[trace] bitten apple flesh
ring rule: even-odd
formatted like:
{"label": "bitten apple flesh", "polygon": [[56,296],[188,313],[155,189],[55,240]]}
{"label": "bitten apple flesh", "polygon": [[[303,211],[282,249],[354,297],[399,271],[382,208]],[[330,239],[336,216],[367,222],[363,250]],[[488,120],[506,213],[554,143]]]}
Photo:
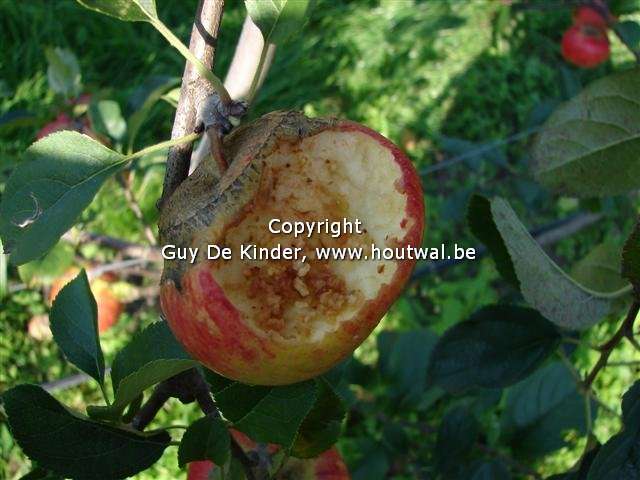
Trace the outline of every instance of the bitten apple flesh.
{"label": "bitten apple flesh", "polygon": [[[267,130],[252,137],[244,130],[232,135],[225,147],[233,162],[209,195],[214,206],[203,226],[180,231],[184,242],[205,252],[210,244],[228,247],[236,254],[228,261],[199,261],[194,265],[164,268],[180,270],[179,279],[166,274],[161,289],[161,307],[174,334],[190,353],[208,367],[226,377],[250,384],[276,385],[293,383],[320,375],[349,355],[370,333],[402,290],[415,263],[411,260],[318,260],[315,248],[338,247],[361,248],[363,255],[370,255],[372,243],[379,247],[420,247],[424,225],[423,195],[418,175],[410,161],[395,145],[373,130],[349,121],[312,120],[293,112],[278,112],[257,121],[256,131],[261,132],[260,121],[269,123]],[[325,233],[314,234],[311,238],[269,233],[268,224],[273,218],[294,222],[361,220],[363,234],[345,234],[337,238]],[[300,248],[307,259],[245,261],[236,253],[247,243],[263,247]],[[186,189],[201,190],[196,176],[191,187],[186,180],[179,195],[184,198]],[[161,220],[161,232],[170,232],[180,222]]]}

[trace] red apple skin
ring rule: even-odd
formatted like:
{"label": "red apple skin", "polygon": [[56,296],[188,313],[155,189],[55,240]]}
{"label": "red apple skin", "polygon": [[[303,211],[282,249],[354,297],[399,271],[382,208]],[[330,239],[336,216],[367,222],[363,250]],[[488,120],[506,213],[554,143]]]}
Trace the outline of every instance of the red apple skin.
{"label": "red apple skin", "polygon": [[[274,480],[285,479],[308,480],[350,480],[349,472],[338,450],[334,447],[324,452],[314,459],[304,459],[290,458],[286,460],[279,474],[275,476]],[[208,461],[189,462],[187,480],[209,480],[209,476],[216,464]],[[241,432],[232,429],[230,432],[234,439],[246,453],[256,448],[256,443]],[[280,449],[277,445],[269,444],[266,451],[272,455]]]}
{"label": "red apple skin", "polygon": [[198,461],[189,463],[188,469],[187,480],[209,480],[209,474],[214,467],[213,463],[209,461]]}
{"label": "red apple skin", "polygon": [[573,25],[564,34],[562,41],[562,56],[569,62],[581,68],[594,68],[606,61],[610,55],[610,44],[605,30],[601,30],[589,25]]}
{"label": "red apple skin", "polygon": [[48,123],[37,132],[36,137],[38,140],[45,137],[50,134],[58,131],[67,130],[74,130],[77,128],[73,128],[73,119],[64,113],[60,113],[53,121]]}
{"label": "red apple skin", "polygon": [[[64,112],[60,112],[56,119],[46,124],[37,132],[36,137],[37,140],[45,137],[50,134],[60,131],[68,130],[75,131],[85,134],[104,144],[108,144],[108,139],[98,135],[94,132],[88,115],[84,114],[76,118],[71,117]],[[91,102],[92,94],[86,93],[74,99],[67,101],[67,104],[72,106],[83,105],[87,105]]]}
{"label": "red apple skin", "polygon": [[[181,279],[181,291],[170,281],[164,282],[161,288],[161,306],[170,327],[177,338],[192,356],[214,371],[226,377],[250,384],[265,385],[283,385],[302,381],[323,374],[353,352],[371,332],[401,292],[416,262],[406,260],[398,263],[391,282],[382,287],[377,297],[365,303],[355,318],[343,322],[338,330],[319,342],[284,342],[270,337],[246,324],[237,308],[232,304],[214,278],[207,263],[202,261],[189,268]],[[400,222],[403,227],[410,221],[411,225],[397,246],[420,247],[424,226],[424,204],[420,179],[413,165],[400,149],[380,134],[355,122],[343,121],[329,128],[339,131],[361,132],[371,137],[391,152],[402,173],[402,184],[395,187],[406,194],[405,216]]]}

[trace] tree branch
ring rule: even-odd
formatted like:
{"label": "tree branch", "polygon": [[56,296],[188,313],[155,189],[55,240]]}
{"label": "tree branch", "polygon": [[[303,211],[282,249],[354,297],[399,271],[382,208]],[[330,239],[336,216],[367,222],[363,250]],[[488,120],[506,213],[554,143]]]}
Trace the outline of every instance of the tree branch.
{"label": "tree branch", "polygon": [[[209,68],[213,68],[215,53],[215,47],[224,8],[224,0],[200,0],[193,27],[189,47],[190,51]],[[180,95],[171,136],[172,139],[179,138],[193,132],[196,125],[197,106],[208,96],[212,93],[211,88],[207,80],[201,77],[189,61],[187,62],[184,71]],[[166,170],[162,195],[158,203],[160,209],[182,181],[187,178],[192,150],[192,144],[183,144],[171,148],[168,152]]]}
{"label": "tree branch", "polygon": [[[259,29],[247,14],[237,43],[232,61],[224,81],[224,85],[233,100],[247,99],[253,82],[258,73],[264,46],[264,39]],[[210,154],[210,139],[205,135],[191,157],[190,173],[194,171],[197,166]],[[260,88],[267,74],[275,53],[275,45],[269,45],[257,82],[256,90]]]}
{"label": "tree branch", "polygon": [[633,325],[640,310],[640,302],[636,301],[631,306],[625,319],[610,340],[598,348],[601,352],[600,356],[591,371],[587,376],[583,384],[586,391],[590,391],[594,381],[601,370],[606,367],[609,358],[612,352],[625,337],[629,338],[633,338]]}
{"label": "tree branch", "polygon": [[134,429],[141,431],[143,431],[155,417],[170,397],[165,383],[160,383],[155,388],[152,394],[144,405],[140,409],[134,417],[131,424]]}
{"label": "tree branch", "polygon": [[[134,417],[131,424],[133,428],[142,431],[146,428],[167,401],[171,398],[176,398],[186,404],[196,401],[205,415],[211,415],[217,418],[220,414],[215,405],[209,387],[202,373],[196,368],[192,368],[166,380],[158,384],[149,398]],[[247,480],[258,480],[258,478],[267,478],[267,476],[257,477],[255,471],[256,465],[247,455],[239,444],[231,437],[231,454],[243,465]]]}
{"label": "tree branch", "polygon": [[[219,418],[219,413],[211,396],[209,388],[203,376],[198,372],[199,379],[195,380],[196,384],[195,395],[196,400],[203,412],[207,415],[212,415]],[[256,480],[253,469],[255,465],[232,436],[231,439],[231,453],[243,466],[247,480]]]}

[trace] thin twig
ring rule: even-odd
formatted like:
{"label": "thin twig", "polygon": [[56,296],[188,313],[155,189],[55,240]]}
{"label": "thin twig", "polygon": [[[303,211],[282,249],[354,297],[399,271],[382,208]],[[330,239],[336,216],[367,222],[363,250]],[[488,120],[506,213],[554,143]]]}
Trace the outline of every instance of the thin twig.
{"label": "thin twig", "polygon": [[[215,55],[215,45],[224,8],[224,0],[200,0],[193,27],[189,47],[190,51],[209,68],[213,66]],[[183,76],[181,89],[172,132],[172,138],[178,138],[193,132],[196,124],[197,105],[212,92],[206,79],[202,78],[191,64],[187,61]],[[160,209],[178,186],[188,175],[192,147],[191,143],[179,145],[170,149],[167,158],[167,164],[162,195],[157,205]],[[203,30],[209,33],[203,36]]]}
{"label": "thin twig", "polygon": [[485,144],[479,146],[479,147],[433,165],[428,166],[420,170],[420,175],[427,175],[440,170],[446,169],[463,161],[468,160],[492,151],[500,147],[526,138],[540,131],[541,127],[533,127],[514,134],[508,137],[484,143]]}
{"label": "thin twig", "polygon": [[609,357],[613,351],[625,337],[630,338],[633,336],[633,325],[640,309],[640,302],[636,301],[631,306],[625,319],[612,337],[604,344],[599,348],[601,352],[600,356],[583,383],[585,390],[590,390],[594,381],[601,370],[606,367]]}
{"label": "thin twig", "polygon": [[136,414],[131,424],[134,429],[142,431],[148,426],[162,408],[166,402],[170,397],[169,392],[165,383],[160,383],[155,388],[152,394],[149,398]]}
{"label": "thin twig", "polygon": [[92,243],[119,251],[124,256],[146,258],[152,260],[162,260],[160,250],[156,248],[131,242],[118,238],[106,235],[89,232],[71,230],[62,236],[63,240],[69,241],[73,243],[77,242],[82,243]]}
{"label": "thin twig", "polygon": [[640,361],[618,361],[614,362],[608,362],[607,366],[612,367],[640,367]]}
{"label": "thin twig", "polygon": [[[531,230],[530,233],[541,246],[547,246],[553,244],[578,232],[596,223],[602,218],[602,214],[585,213],[581,213],[558,221],[551,223],[539,228]],[[428,274],[437,273],[459,264],[466,262],[468,260],[451,258],[432,262],[430,261],[424,262],[417,267],[412,274],[411,281],[415,281]],[[476,254],[475,259],[477,260],[486,255],[487,251],[484,246],[476,246],[475,249]]]}
{"label": "thin twig", "polygon": [[[196,368],[192,368],[159,383],[155,388],[151,396],[143,405],[134,417],[131,424],[136,430],[143,431],[151,422],[167,401],[171,398],[176,398],[186,404],[196,401],[204,414],[219,418],[220,414],[214,403],[209,387],[202,373]],[[258,480],[254,471],[256,466],[236,441],[232,437],[231,442],[231,450],[234,457],[243,465],[247,480]]]}
{"label": "thin twig", "polygon": [[119,182],[123,190],[124,195],[128,205],[138,221],[142,224],[145,236],[150,245],[157,245],[157,239],[149,226],[146,222],[144,215],[131,187],[131,176],[134,174],[130,171],[124,171],[119,177]]}
{"label": "thin twig", "polygon": [[[195,390],[194,392],[195,398],[202,411],[207,415],[212,415],[219,418],[219,413],[211,396],[209,388],[203,376],[196,370],[199,378],[194,379],[195,385]],[[242,448],[232,436],[231,438],[231,450],[232,454],[242,465],[246,473],[247,480],[257,480],[253,470],[255,466],[251,460],[246,454]]]}
{"label": "thin twig", "polygon": [[[248,96],[254,79],[259,75],[255,91],[259,90],[266,76],[274,57],[276,47],[272,44],[267,47],[266,58],[262,59],[262,67],[260,72],[258,73],[264,46],[264,39],[259,29],[247,14],[244,22],[242,31],[236,45],[232,61],[224,81],[224,85],[233,100],[250,100]],[[200,163],[211,154],[210,139],[206,135],[194,151],[191,158],[190,172],[193,172]]]}

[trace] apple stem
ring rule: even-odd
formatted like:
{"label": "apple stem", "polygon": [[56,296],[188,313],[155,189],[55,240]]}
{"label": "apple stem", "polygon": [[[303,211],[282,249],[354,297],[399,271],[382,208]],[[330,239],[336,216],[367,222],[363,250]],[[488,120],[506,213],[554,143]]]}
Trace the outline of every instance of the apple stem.
{"label": "apple stem", "polygon": [[170,398],[164,383],[160,383],[155,388],[151,396],[134,417],[131,423],[132,428],[142,432],[146,427],[155,417],[169,398]]}
{"label": "apple stem", "polygon": [[225,172],[228,167],[228,164],[225,158],[222,147],[222,135],[220,132],[210,128],[207,132],[207,135],[209,139],[211,156],[215,163],[217,167],[218,174],[221,175]]}
{"label": "apple stem", "polygon": [[222,141],[223,137],[233,129],[234,123],[247,113],[247,103],[243,101],[232,101],[228,103],[223,102],[218,95],[214,93],[206,98],[198,105],[197,123],[193,132],[198,133],[205,132],[211,156],[214,161],[214,165],[208,164],[210,170],[213,170],[214,176],[219,177],[225,172],[228,166],[223,151],[223,146]]}
{"label": "apple stem", "polygon": [[[196,401],[203,413],[219,418],[220,414],[212,398],[209,386],[201,372],[197,368],[192,368],[159,383],[147,401],[140,409],[134,417],[131,423],[131,427],[141,432],[147,427],[170,398],[176,398],[186,404]],[[247,480],[257,480],[268,477],[266,470],[256,475],[256,465],[246,454],[239,444],[231,437],[231,453],[243,465]]]}

